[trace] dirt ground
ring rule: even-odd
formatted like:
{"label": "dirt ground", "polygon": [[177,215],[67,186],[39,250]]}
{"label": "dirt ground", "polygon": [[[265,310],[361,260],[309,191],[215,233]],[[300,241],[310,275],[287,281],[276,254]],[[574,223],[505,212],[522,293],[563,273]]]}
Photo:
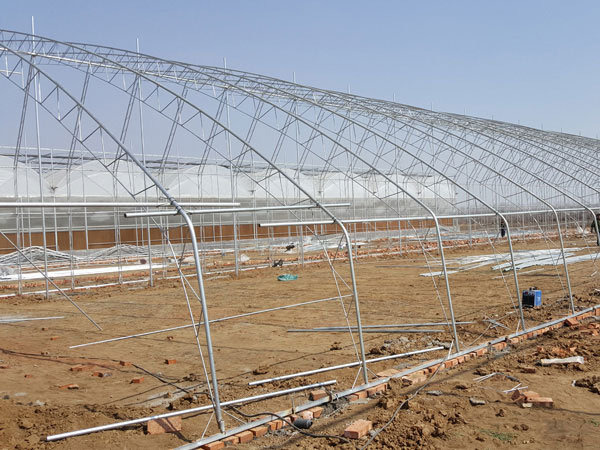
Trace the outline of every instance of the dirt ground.
{"label": "dirt ground", "polygon": [[[0,324],[0,448],[29,448],[67,449],[116,447],[130,449],[173,448],[217,431],[209,412],[185,418],[180,434],[145,435],[143,425],[46,443],[47,435],[208,404],[207,386],[192,327],[142,337],[71,349],[69,346],[191,323],[190,308],[195,320],[200,317],[200,305],[191,294],[189,309],[179,282],[162,281],[155,287],[115,287],[73,294],[73,300],[103,327],[99,332],[65,298],[15,297],[0,301],[0,316],[65,316],[55,320]],[[588,387],[572,386],[572,381],[600,375],[600,340],[567,328],[439,374],[397,415],[391,425],[375,439],[369,448],[458,448],[479,449],[524,446],[528,448],[597,448],[600,435],[600,396],[591,377]],[[288,329],[339,326],[356,323],[347,262],[335,262],[336,278],[327,263],[247,271],[238,278],[219,276],[205,279],[210,320],[308,301],[333,298],[327,301],[211,323],[221,400],[229,400],[307,384],[335,379],[338,392],[353,385],[358,375],[356,367],[249,388],[248,381],[354,361],[356,333],[291,333]],[[360,259],[356,268],[363,325],[373,325],[443,321],[449,310],[443,278],[419,276],[429,270],[440,270],[435,250],[427,258],[414,254]],[[519,318],[512,304],[517,297],[511,273],[500,274],[487,266],[450,275],[451,293],[457,320],[474,322],[457,328],[462,348],[511,332],[486,320],[490,318],[514,331]],[[338,406],[316,422],[310,432],[339,435],[357,417],[372,420],[376,429],[385,424],[412,389],[393,382],[385,397],[364,403]],[[543,307],[524,312],[529,327],[569,313],[562,267],[546,266],[519,274],[520,288],[535,286],[543,290]],[[453,340],[447,328],[437,326],[438,333],[365,333],[365,347],[369,358],[421,349]],[[597,272],[593,261],[569,265],[575,303],[582,308],[600,303]],[[337,439],[314,439],[283,431],[243,445],[247,448],[353,448]],[[501,374],[477,383],[474,377],[498,371],[555,400],[553,409],[523,409],[500,391],[514,387],[518,382]],[[574,367],[536,367],[535,373],[522,373],[524,367],[535,366],[536,361],[557,352],[556,348],[585,357],[585,365]],[[281,410],[306,401],[306,392],[241,407],[247,413]],[[371,365],[373,373],[392,367],[403,368],[446,355],[446,350]],[[493,253],[489,246],[448,250],[450,268],[454,257]],[[518,242],[517,250],[547,248],[543,242]],[[277,282],[277,274],[297,273],[298,281]],[[470,406],[470,397],[485,399],[486,405]],[[203,331],[200,327],[200,347],[206,355]],[[227,427],[236,426],[236,420],[226,414]],[[566,246],[583,246],[574,239]],[[143,377],[142,383],[131,383],[135,377]],[[105,377],[93,376],[95,372],[111,374]],[[429,395],[427,391],[441,391],[441,395]],[[63,387],[75,383],[78,390]]]}

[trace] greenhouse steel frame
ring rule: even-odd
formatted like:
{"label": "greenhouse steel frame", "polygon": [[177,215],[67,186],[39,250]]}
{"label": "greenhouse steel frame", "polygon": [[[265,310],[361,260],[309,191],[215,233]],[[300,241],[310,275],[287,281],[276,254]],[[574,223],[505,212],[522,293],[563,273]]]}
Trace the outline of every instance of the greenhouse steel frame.
{"label": "greenhouse steel frame", "polygon": [[[386,101],[311,87],[242,71],[190,64],[105,46],[63,42],[31,34],[0,29],[0,69],[2,92],[22,93],[21,100],[4,109],[15,117],[16,144],[5,153],[12,158],[13,195],[0,201],[0,214],[8,210],[7,222],[14,222],[14,232],[1,235],[14,248],[19,295],[22,290],[23,267],[30,263],[43,277],[47,297],[52,286],[73,303],[66,291],[54,283],[49,256],[69,260],[71,289],[75,289],[74,209],[80,211],[88,258],[90,223],[99,209],[110,219],[119,268],[123,264],[121,230],[135,217],[135,233],[140,232],[148,284],[153,285],[157,267],[171,269],[183,288],[216,419],[222,433],[224,428],[203,277],[204,216],[216,216],[230,227],[231,242],[235,275],[241,270],[241,225],[253,226],[254,245],[260,245],[257,228],[288,230],[280,239],[299,239],[297,264],[304,264],[304,238],[311,235],[319,241],[337,287],[340,301],[351,295],[357,327],[353,328],[344,309],[349,332],[358,334],[357,358],[365,384],[369,379],[355,270],[359,240],[380,238],[368,227],[384,223],[390,239],[390,224],[399,241],[411,235],[430,265],[428,230],[432,227],[444,285],[439,287],[429,266],[431,278],[457,351],[462,347],[456,328],[451,283],[444,250],[467,224],[471,242],[471,225],[478,226],[480,239],[493,247],[497,228],[506,233],[513,282],[504,281],[510,299],[519,313],[521,329],[526,329],[514,247],[517,237],[540,236],[550,246],[556,236],[563,274],[558,273],[572,314],[576,308],[563,235],[571,228],[585,229],[591,220],[600,244],[600,229],[596,214],[600,204],[597,155],[600,140],[457,114],[437,112]],[[210,163],[220,168],[225,194],[180,197],[182,181],[171,190],[167,178],[177,179],[180,162],[196,167],[199,180]],[[99,200],[85,194],[86,178],[82,168],[90,162],[111,177],[113,194]],[[333,264],[322,237],[337,234],[347,250],[348,284]],[[67,196],[59,199],[46,182],[49,177],[64,177]],[[31,258],[32,232],[41,240],[43,260],[37,266]],[[190,244],[195,273],[186,272],[182,265],[186,242]],[[40,182],[23,194],[19,174]],[[208,361],[207,370],[197,327],[202,321]],[[59,230],[68,232],[68,248],[59,248]],[[172,227],[186,227],[187,237],[173,238]],[[201,305],[200,316],[195,318],[190,297],[195,297]],[[66,210],[67,226],[60,227],[58,210]],[[83,192],[73,192],[78,169]],[[27,135],[34,136],[35,145],[26,147]],[[158,230],[161,245],[156,244],[151,231]],[[582,232],[589,253],[595,263],[594,253]],[[343,295],[337,279],[349,290]],[[197,277],[197,292],[189,280]],[[60,155],[60,171],[54,164]],[[118,283],[125,282],[120,269]],[[124,111],[122,121],[114,116]]]}

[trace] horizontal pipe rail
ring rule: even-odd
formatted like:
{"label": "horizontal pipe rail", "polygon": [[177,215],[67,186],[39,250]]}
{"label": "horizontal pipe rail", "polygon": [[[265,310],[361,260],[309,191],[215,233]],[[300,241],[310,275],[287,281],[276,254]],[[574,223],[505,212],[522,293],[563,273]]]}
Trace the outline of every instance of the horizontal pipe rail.
{"label": "horizontal pipe rail", "polygon": [[[271,211],[301,210],[306,209],[311,209],[325,207],[347,207],[351,205],[350,203],[336,203],[332,204],[326,204],[318,205],[314,204],[306,205],[285,205],[275,206],[253,207],[230,208],[209,210],[191,210],[185,211],[189,214],[214,214],[237,213],[248,212]],[[178,214],[178,212],[174,210],[172,211],[142,212],[128,212],[124,213],[124,217],[129,218],[162,216],[173,216]]]}
{"label": "horizontal pipe rail", "polygon": [[[100,207],[171,207],[172,205],[168,203],[152,202],[53,202],[48,201],[44,202],[0,202],[0,208],[77,208]],[[218,202],[213,203],[209,202],[186,202],[178,204],[182,206],[207,207],[235,207],[240,206],[240,203],[234,202]]]}
{"label": "horizontal pipe rail", "polygon": [[[339,219],[343,224],[359,223],[382,222],[399,222],[425,220],[433,220],[434,216],[414,216],[410,217],[376,217],[357,219]],[[283,222],[259,223],[259,227],[297,226],[324,225],[335,223],[331,220],[311,220],[313,221]],[[491,213],[474,213],[470,214],[442,215],[436,216],[437,220],[450,219],[465,219],[491,217],[497,217],[499,214]],[[554,213],[554,210],[530,210],[526,211],[522,211],[500,212],[504,215],[520,215],[537,214]],[[585,208],[565,208],[561,209],[556,209],[557,212],[567,212],[590,211]],[[594,210],[600,207],[593,207]]]}

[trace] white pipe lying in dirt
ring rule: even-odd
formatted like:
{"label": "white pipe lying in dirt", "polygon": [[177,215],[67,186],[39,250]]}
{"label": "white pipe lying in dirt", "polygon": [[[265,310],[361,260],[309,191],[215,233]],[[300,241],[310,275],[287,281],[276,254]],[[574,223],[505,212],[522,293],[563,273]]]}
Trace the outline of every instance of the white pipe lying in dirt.
{"label": "white pipe lying in dirt", "polygon": [[[115,423],[84,429],[53,435],[47,436],[46,441],[54,441],[70,437],[78,436],[97,432],[121,428],[146,422],[146,421],[166,418],[209,410],[213,408],[213,405],[205,405],[199,407],[178,411],[135,419]],[[312,384],[254,396],[231,401],[221,402],[221,406],[225,406],[261,400],[284,395],[310,389],[322,387],[336,384],[337,380],[330,380],[324,382]]]}
{"label": "white pipe lying in dirt", "polygon": [[[335,370],[357,366],[363,363],[359,361],[333,366],[302,372],[275,377],[267,379],[259,380],[248,383],[249,386],[254,386],[271,382],[290,379],[295,377],[304,376]],[[392,359],[396,359],[409,356],[445,349],[445,347],[440,346],[436,347],[399,354],[391,355],[372,359],[365,361],[368,363],[373,363]]]}

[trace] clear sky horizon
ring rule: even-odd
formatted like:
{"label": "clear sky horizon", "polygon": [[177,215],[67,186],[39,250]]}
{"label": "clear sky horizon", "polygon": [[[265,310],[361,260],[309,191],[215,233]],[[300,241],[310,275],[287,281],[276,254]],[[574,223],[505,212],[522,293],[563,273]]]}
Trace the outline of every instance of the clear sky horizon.
{"label": "clear sky horizon", "polygon": [[427,1],[417,2],[369,1],[193,1],[153,2],[104,0],[100,2],[32,0],[22,4],[13,2],[3,5],[0,28],[26,32],[31,31],[31,16],[35,16],[36,33],[59,40],[92,43],[134,50],[137,37],[143,53],[203,65],[222,66],[225,57],[228,67],[291,80],[295,72],[298,83],[371,97],[395,100],[409,105],[518,123],[528,126],[596,137],[600,134],[599,109],[600,3],[591,1]]}

